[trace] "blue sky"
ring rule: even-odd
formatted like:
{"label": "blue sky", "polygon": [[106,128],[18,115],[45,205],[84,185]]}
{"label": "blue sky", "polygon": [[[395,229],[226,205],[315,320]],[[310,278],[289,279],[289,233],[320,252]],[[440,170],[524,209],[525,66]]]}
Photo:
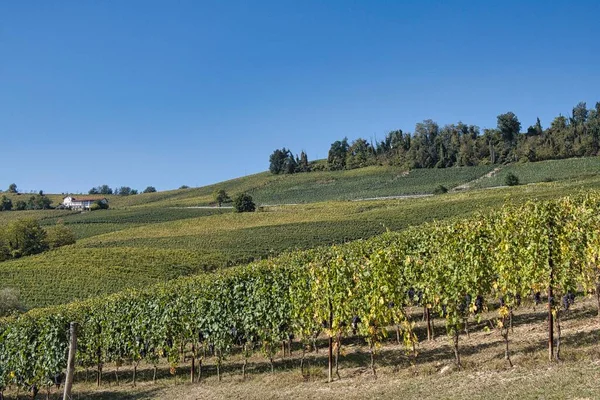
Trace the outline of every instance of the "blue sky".
{"label": "blue sky", "polygon": [[284,146],[298,153],[305,149],[310,159],[325,157],[331,143],[343,137],[383,138],[390,129],[414,130],[414,124],[430,117],[441,125],[461,121],[483,127],[495,127],[497,114],[513,110],[526,128],[539,116],[546,127],[557,114],[568,114],[577,102],[586,101],[590,109],[600,98],[600,2],[596,1],[413,1],[184,1],[0,1],[0,86],[1,190],[14,181],[22,191],[43,189],[47,192],[78,192],[102,184],[143,189],[150,184],[161,190],[187,185],[198,186],[266,170],[271,151]]}

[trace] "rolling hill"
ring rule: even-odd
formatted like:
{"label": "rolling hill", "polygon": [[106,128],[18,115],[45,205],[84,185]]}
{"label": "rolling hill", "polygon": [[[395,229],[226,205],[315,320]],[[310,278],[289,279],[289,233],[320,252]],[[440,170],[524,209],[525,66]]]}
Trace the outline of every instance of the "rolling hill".
{"label": "rolling hill", "polygon": [[[111,196],[111,210],[82,213],[60,210],[0,212],[1,224],[21,217],[36,218],[46,227],[62,221],[76,233],[78,240],[76,244],[38,255],[0,263],[0,288],[9,287],[19,288],[24,303],[28,308],[61,303],[172,279],[179,276],[199,273],[281,253],[287,250],[309,248],[373,236],[387,230],[399,230],[428,221],[462,216],[498,206],[507,201],[521,202],[531,198],[552,198],[591,188],[600,188],[600,158],[588,158],[503,166],[497,174],[488,174],[493,168],[488,166],[464,168],[417,170],[407,173],[392,167],[371,167],[357,170],[274,176],[266,172],[205,187],[120,197]],[[231,194],[248,191],[262,207],[255,214],[238,214],[224,208],[185,208],[211,205],[214,188],[223,188]],[[376,200],[372,201],[348,201],[354,199],[415,194],[430,194],[440,183],[451,189],[469,182],[471,187],[481,187],[433,197]],[[529,185],[486,189],[502,183],[501,176],[506,171],[513,172]],[[266,206],[284,203],[289,205]]]}

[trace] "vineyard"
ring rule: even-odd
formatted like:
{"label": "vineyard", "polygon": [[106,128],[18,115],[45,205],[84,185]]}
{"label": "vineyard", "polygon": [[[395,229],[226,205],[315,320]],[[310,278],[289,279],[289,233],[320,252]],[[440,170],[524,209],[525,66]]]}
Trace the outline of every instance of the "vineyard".
{"label": "vineyard", "polygon": [[[391,327],[412,363],[419,363],[413,308],[422,308],[429,340],[434,336],[433,315],[443,318],[457,368],[461,369],[461,337],[469,334],[469,325],[479,322],[482,311],[497,307],[492,326],[501,340],[507,365],[511,365],[511,337],[514,313],[527,298],[547,310],[547,359],[560,360],[563,347],[561,324],[563,316],[578,294],[596,294],[600,307],[600,215],[600,193],[590,193],[548,201],[531,201],[521,205],[506,205],[500,210],[453,221],[430,223],[398,233],[388,233],[366,240],[296,252],[203,276],[179,279],[142,290],[131,290],[106,297],[51,308],[34,310],[21,316],[7,319],[0,324],[0,391],[11,385],[35,393],[54,384],[66,366],[67,329],[71,320],[79,323],[77,362],[81,369],[95,369],[98,384],[102,383],[104,365],[132,363],[133,385],[140,362],[156,365],[166,359],[173,373],[185,357],[191,358],[190,381],[202,379],[203,361],[210,357],[215,360],[217,377],[230,355],[240,354],[247,358],[256,352],[263,353],[273,369],[273,357],[280,347],[291,349],[293,343],[301,343],[304,350],[314,346],[318,337],[326,336],[329,362],[328,381],[334,380],[343,337],[360,337],[369,347],[369,370],[377,377],[378,350]],[[303,375],[308,373],[303,357],[298,367]]]}
{"label": "vineyard", "polygon": [[439,169],[419,169],[408,171],[402,168],[387,166],[373,166],[355,170],[343,171],[323,171],[282,176],[268,173],[261,173],[231,180],[203,187],[169,191],[124,197],[114,196],[110,198],[111,207],[137,207],[146,206],[181,207],[214,204],[213,192],[217,189],[223,189],[232,194],[248,192],[259,205],[264,204],[310,203],[337,200],[348,200],[364,198],[432,193],[437,186],[442,185],[451,188],[472,180],[490,171],[493,167],[485,166]]}
{"label": "vineyard", "polygon": [[[64,224],[80,235],[77,244],[35,256],[0,263],[0,288],[17,288],[24,304],[28,308],[53,305],[133,288],[143,287],[180,276],[226,267],[256,259],[275,256],[285,251],[311,248],[321,245],[339,244],[351,240],[370,237],[383,233],[388,229],[394,231],[431,221],[467,216],[478,210],[487,210],[500,207],[508,198],[517,205],[531,198],[550,199],[586,188],[600,187],[600,179],[590,178],[582,182],[555,182],[536,185],[448,194],[430,198],[360,202],[332,202],[280,207],[267,207],[262,211],[251,214],[237,214],[230,211],[141,207],[63,216]],[[50,224],[59,219],[60,211],[53,211],[41,224]],[[51,211],[37,211],[45,215]],[[168,222],[154,222],[167,218]]]}
{"label": "vineyard", "polygon": [[581,179],[587,177],[598,176],[598,172],[600,168],[600,158],[596,157],[587,157],[585,158],[574,158],[562,160],[554,160],[516,164],[512,164],[501,168],[499,172],[491,177],[482,179],[476,182],[472,187],[476,188],[501,186],[505,185],[505,178],[510,173],[515,174],[519,179],[522,184],[526,184],[542,182],[560,181],[574,179]]}
{"label": "vineyard", "polygon": [[85,238],[135,227],[144,226],[151,224],[197,218],[231,212],[230,210],[216,208],[210,209],[160,208],[162,207],[153,208],[124,209],[111,209],[100,212],[75,213],[64,215],[65,211],[56,211],[55,214],[50,214],[40,222],[43,225],[53,225],[60,221],[71,228],[79,239]]}
{"label": "vineyard", "polygon": [[[215,189],[223,189],[230,193],[249,192],[259,204],[310,203],[337,200],[346,200],[390,196],[422,194],[431,194],[437,186],[443,185],[449,189],[474,180],[491,171],[495,167],[483,165],[482,166],[438,169],[416,169],[409,171],[396,167],[388,166],[374,166],[346,171],[323,171],[283,176],[261,173],[231,180],[204,187],[145,194],[125,197],[115,196],[110,197],[111,207],[128,207],[161,206],[166,207],[207,205],[215,202],[212,194]],[[511,172],[517,175],[523,184],[597,177],[600,157],[587,157],[505,165],[498,174],[475,183],[474,188],[503,186],[506,174]]]}

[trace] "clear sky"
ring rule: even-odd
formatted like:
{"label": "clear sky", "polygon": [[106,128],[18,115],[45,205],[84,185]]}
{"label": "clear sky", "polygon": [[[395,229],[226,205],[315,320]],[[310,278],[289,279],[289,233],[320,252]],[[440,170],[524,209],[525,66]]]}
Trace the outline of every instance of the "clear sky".
{"label": "clear sky", "polygon": [[5,190],[12,181],[23,191],[70,192],[85,191],[96,185],[128,186],[142,190],[150,184],[163,191],[184,185],[199,186],[266,170],[271,151],[284,146],[298,153],[305,149],[310,159],[325,158],[331,143],[346,136],[382,139],[389,130],[413,131],[415,123],[430,118],[441,124],[461,122],[494,128],[497,114],[513,110],[526,130],[539,115],[545,128],[557,114],[567,115],[578,101],[586,101],[590,109],[600,97],[600,1],[384,1],[320,0],[232,1],[66,0],[54,1],[0,0],[0,188]]}

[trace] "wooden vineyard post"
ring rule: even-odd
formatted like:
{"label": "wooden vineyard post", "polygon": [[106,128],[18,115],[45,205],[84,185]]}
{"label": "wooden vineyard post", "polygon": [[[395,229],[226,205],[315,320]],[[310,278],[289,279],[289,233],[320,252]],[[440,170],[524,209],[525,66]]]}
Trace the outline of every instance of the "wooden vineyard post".
{"label": "wooden vineyard post", "polygon": [[548,339],[549,361],[553,362],[554,356],[554,329],[553,306],[554,301],[553,296],[554,296],[553,291],[554,264],[552,248],[554,243],[552,233],[553,224],[551,220],[548,225],[549,235],[548,255],[549,279],[549,284],[547,289],[548,303]]}
{"label": "wooden vineyard post", "polygon": [[552,286],[549,286],[548,289],[548,343],[549,357],[549,361],[553,361],[554,357],[554,327],[553,308],[552,310],[553,304],[553,293]]}
{"label": "wooden vineyard post", "polygon": [[63,400],[71,400],[71,393],[74,375],[75,365],[75,358],[77,347],[77,322],[71,322],[70,327],[70,342],[68,358],[67,371],[64,391]]}

